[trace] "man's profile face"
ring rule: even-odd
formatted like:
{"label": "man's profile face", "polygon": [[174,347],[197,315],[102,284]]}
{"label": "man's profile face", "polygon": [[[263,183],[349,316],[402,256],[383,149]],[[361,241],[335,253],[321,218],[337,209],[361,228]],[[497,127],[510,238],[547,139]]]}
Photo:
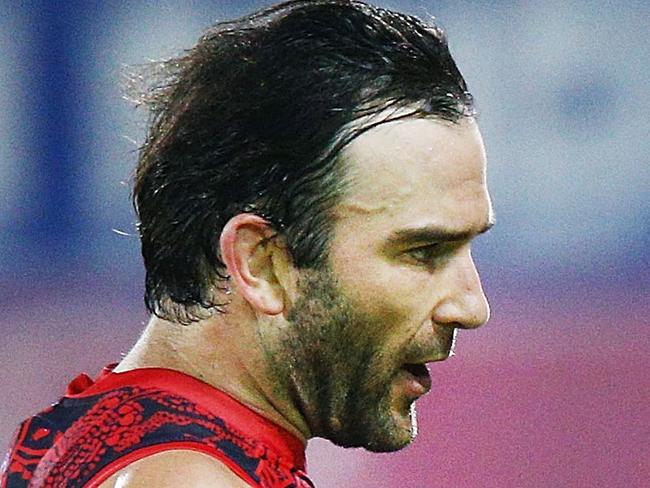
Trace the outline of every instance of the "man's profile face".
{"label": "man's profile face", "polygon": [[276,370],[286,376],[314,433],[345,447],[362,446],[374,451],[392,451],[406,446],[416,434],[414,402],[431,388],[425,363],[448,357],[456,328],[474,328],[488,320],[489,310],[470,252],[470,239],[490,227],[492,211],[485,179],[485,155],[481,137],[473,118],[455,124],[429,119],[407,119],[378,126],[354,140],[343,155],[352,183],[345,197],[335,208],[335,219],[327,270],[302,272],[301,294],[288,317],[291,326],[287,328]]}

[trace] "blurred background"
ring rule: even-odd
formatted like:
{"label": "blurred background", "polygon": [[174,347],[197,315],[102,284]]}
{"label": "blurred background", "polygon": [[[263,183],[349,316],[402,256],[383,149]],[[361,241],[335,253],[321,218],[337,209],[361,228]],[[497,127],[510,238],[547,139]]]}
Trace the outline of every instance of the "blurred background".
{"label": "blurred background", "polygon": [[[489,177],[498,223],[493,231],[477,240],[475,254],[494,313],[488,326],[460,334],[456,357],[433,367],[434,389],[420,404],[420,435],[413,445],[397,454],[383,455],[339,449],[320,439],[309,443],[310,474],[320,488],[385,487],[648,487],[650,476],[650,318],[650,52],[649,47],[650,3],[643,1],[379,1],[375,4],[436,20],[447,30],[451,49],[477,100],[489,158]],[[143,140],[145,116],[123,100],[120,88],[124,66],[170,57],[193,45],[207,25],[269,5],[270,1],[4,1],[0,2],[0,342],[0,446],[4,450],[20,420],[58,399],[71,378],[83,370],[95,376],[104,364],[118,360],[139,335],[147,318],[142,302],[143,274],[129,194],[137,146]]]}

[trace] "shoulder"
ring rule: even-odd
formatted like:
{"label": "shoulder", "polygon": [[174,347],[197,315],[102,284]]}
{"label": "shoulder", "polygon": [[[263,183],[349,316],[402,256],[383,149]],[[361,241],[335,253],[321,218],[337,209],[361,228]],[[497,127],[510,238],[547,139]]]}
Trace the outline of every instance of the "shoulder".
{"label": "shoulder", "polygon": [[146,457],[130,464],[107,479],[97,488],[174,488],[182,486],[189,488],[209,487],[238,488],[250,488],[250,485],[236,475],[226,466],[218,460],[206,454],[189,450],[168,450]]}

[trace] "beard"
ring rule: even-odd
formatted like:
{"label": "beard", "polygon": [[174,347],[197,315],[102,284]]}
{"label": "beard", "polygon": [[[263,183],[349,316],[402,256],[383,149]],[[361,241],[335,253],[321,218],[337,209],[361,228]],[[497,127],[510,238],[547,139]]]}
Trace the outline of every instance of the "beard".
{"label": "beard", "polygon": [[385,350],[373,332],[386,329],[380,318],[373,317],[357,309],[337,287],[336,281],[329,270],[315,271],[304,271],[299,284],[300,295],[288,314],[286,326],[277,332],[271,346],[265,348],[273,377],[284,392],[288,392],[290,402],[296,406],[307,422],[313,436],[325,438],[342,447],[363,447],[374,452],[387,452],[401,449],[412,441],[417,432],[414,399],[409,400],[393,393],[394,383],[401,370],[396,358],[386,357]]}

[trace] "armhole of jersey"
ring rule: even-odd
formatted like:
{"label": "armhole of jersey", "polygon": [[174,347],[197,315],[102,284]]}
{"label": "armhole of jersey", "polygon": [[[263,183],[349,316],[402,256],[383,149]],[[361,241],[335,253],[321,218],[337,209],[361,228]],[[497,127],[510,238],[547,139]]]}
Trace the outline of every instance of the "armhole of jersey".
{"label": "armhole of jersey", "polygon": [[189,450],[205,454],[221,462],[235,474],[253,488],[258,484],[237,464],[231,459],[225,455],[201,443],[187,442],[169,442],[171,443],[156,444],[144,447],[128,453],[114,460],[95,474],[84,486],[84,488],[97,488],[110,477],[131,464],[152,455],[162,452],[173,450]]}

